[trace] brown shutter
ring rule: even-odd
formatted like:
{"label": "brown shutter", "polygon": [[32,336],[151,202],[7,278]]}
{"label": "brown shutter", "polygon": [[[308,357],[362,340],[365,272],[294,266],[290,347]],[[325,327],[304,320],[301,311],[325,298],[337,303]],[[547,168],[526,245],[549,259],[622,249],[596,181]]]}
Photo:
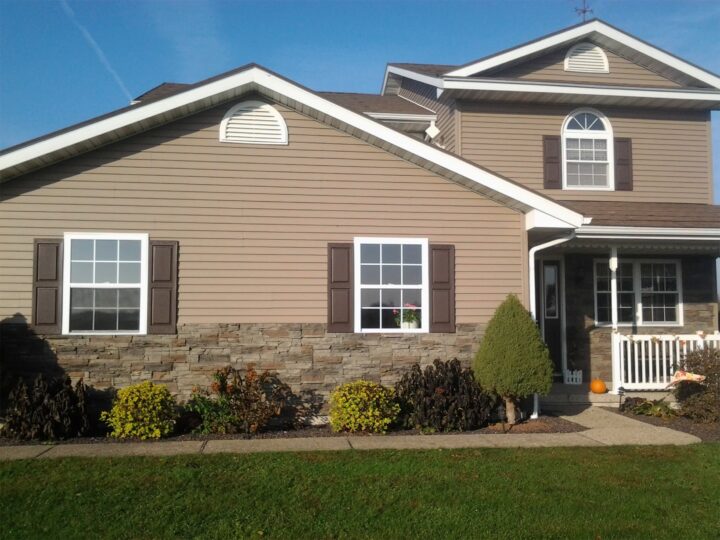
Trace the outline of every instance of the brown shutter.
{"label": "brown shutter", "polygon": [[546,189],[562,189],[561,154],[561,149],[560,136],[555,136],[545,135],[543,138],[544,187]]}
{"label": "brown shutter", "polygon": [[430,244],[430,332],[441,333],[455,333],[455,250],[453,245],[434,245]]}
{"label": "brown shutter", "polygon": [[350,333],[354,332],[353,315],[353,243],[329,243],[328,248],[328,313],[327,332]]}
{"label": "brown shutter", "polygon": [[60,334],[62,330],[61,315],[62,275],[62,263],[63,241],[59,239],[37,239],[34,243],[33,292],[32,315],[34,331],[41,334]]}
{"label": "brown shutter", "polygon": [[175,334],[177,330],[177,287],[178,265],[178,241],[170,241],[150,240],[149,274],[148,281],[149,296],[148,301],[148,334]]}
{"label": "brown shutter", "polygon": [[630,138],[615,138],[614,143],[615,173],[615,189],[618,191],[633,191],[633,176],[632,153],[632,142]]}

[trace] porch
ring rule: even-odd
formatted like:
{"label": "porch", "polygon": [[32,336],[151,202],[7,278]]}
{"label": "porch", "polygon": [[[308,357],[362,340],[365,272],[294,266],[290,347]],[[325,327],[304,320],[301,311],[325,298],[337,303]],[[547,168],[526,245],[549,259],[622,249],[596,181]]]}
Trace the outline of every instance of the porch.
{"label": "porch", "polygon": [[[536,255],[534,263],[535,285],[535,314],[555,364],[555,387],[544,403],[560,400],[570,403],[592,403],[599,400],[609,405],[617,403],[619,392],[658,392],[664,395],[674,373],[682,364],[686,355],[699,348],[720,348],[716,262],[720,249],[718,242],[656,239],[626,239],[620,240],[585,238],[574,236]],[[596,378],[603,379],[611,393],[604,397],[594,396],[587,391],[590,381]]]}

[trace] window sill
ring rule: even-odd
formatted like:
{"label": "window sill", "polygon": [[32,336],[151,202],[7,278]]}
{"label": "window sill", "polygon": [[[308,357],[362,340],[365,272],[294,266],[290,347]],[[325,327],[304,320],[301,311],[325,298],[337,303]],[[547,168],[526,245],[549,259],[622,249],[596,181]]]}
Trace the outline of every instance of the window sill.
{"label": "window sill", "polygon": [[386,334],[391,335],[414,334],[425,334],[429,333],[429,330],[423,329],[399,329],[395,330],[385,329],[361,329],[356,331],[353,333],[360,334]]}
{"label": "window sill", "polygon": [[585,186],[563,186],[562,191],[598,191],[611,192],[615,191],[614,187]]}
{"label": "window sill", "polygon": [[[668,323],[645,323],[641,324],[625,323],[619,323],[617,328],[681,328],[685,325],[677,322],[672,323]],[[611,328],[614,326],[610,323],[599,323],[595,322],[594,326],[597,328]]]}
{"label": "window sill", "polygon": [[148,334],[144,332],[119,331],[111,332],[100,332],[89,331],[87,332],[71,332],[63,333],[62,335],[67,337],[90,336],[145,336]]}

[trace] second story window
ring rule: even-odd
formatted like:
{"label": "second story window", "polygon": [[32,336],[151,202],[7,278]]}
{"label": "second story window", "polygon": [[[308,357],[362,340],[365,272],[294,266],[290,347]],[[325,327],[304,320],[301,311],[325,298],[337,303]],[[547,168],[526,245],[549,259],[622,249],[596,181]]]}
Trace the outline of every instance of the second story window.
{"label": "second story window", "polygon": [[563,158],[563,188],[570,189],[612,190],[614,186],[613,169],[613,140],[610,123],[598,111],[581,110],[573,113],[567,117],[563,126],[562,138]]}

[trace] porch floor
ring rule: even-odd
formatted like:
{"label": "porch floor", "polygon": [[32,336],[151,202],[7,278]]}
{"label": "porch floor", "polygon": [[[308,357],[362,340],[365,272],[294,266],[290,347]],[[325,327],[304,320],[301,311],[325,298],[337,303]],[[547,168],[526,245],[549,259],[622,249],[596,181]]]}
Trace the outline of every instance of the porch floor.
{"label": "porch floor", "polygon": [[[567,406],[599,405],[605,407],[619,407],[620,403],[620,395],[608,393],[602,394],[595,394],[589,391],[589,384],[572,385],[559,383],[554,383],[549,395],[545,396],[541,396],[541,409],[552,411],[560,410]],[[641,397],[654,400],[663,399],[671,404],[675,402],[674,395],[668,391],[626,391],[623,398],[632,397]]]}

